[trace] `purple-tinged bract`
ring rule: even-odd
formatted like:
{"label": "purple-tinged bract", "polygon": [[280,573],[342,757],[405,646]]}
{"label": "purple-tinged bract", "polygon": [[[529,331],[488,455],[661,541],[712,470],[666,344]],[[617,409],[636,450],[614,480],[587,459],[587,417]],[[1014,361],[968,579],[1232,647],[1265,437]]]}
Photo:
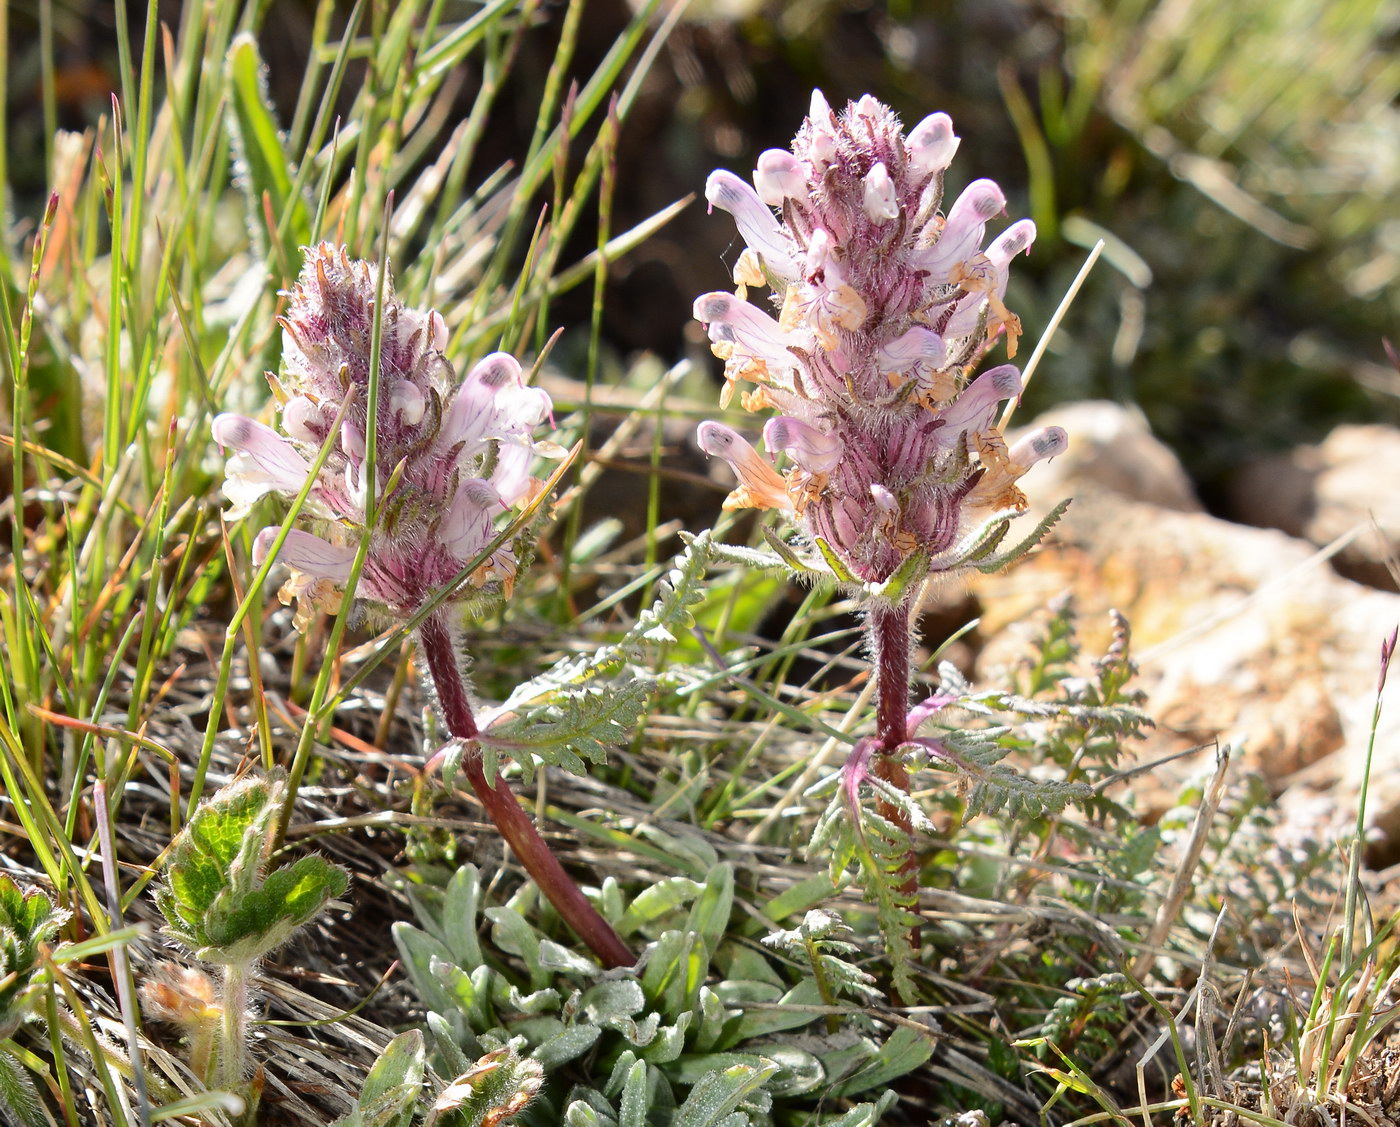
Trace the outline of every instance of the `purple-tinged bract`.
{"label": "purple-tinged bract", "polygon": [[[712,172],[705,189],[709,203],[730,212],[746,244],[733,274],[738,293],[708,292],[693,307],[725,365],[725,406],[740,380],[757,385],[740,397],[745,409],[777,411],[762,432],[770,456],[786,454],[789,468],[781,474],[734,429],[712,421],[699,427],[701,448],[730,462],[741,482],[725,506],[788,509],[855,580],[879,585],[920,552],[934,569],[958,566],[955,547],[982,522],[1008,518],[1026,506],[1014,482],[1035,462],[1064,450],[1065,432],[1051,427],[1008,448],[997,423],[1003,403],[1021,394],[1021,373],[1008,364],[970,378],[981,357],[1004,335],[1013,358],[1021,325],[1003,303],[1012,259],[1034,242],[1034,224],[1021,219],[986,245],[986,225],[1004,211],[1006,197],[991,180],[975,180],[943,211],[943,175],[959,144],[947,114],[931,114],[906,135],[894,113],[868,94],[836,115],[818,91],[790,151],[768,150],[759,157],[752,185],[727,171]],[[774,315],[747,301],[747,289],[771,287]]]}

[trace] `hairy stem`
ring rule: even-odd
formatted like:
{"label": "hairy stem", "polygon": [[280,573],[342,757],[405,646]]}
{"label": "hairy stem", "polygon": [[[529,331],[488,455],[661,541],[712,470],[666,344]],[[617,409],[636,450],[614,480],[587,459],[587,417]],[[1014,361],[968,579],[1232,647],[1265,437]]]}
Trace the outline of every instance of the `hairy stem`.
{"label": "hairy stem", "polygon": [[[908,740],[907,718],[910,675],[910,615],[907,602],[894,606],[877,604],[870,609],[868,619],[875,661],[877,701],[877,740],[879,748],[871,765],[872,774],[907,794],[910,789],[909,776],[898,755],[898,748]],[[908,851],[899,869],[904,878],[899,888],[912,899],[918,894],[918,864],[914,849],[913,823],[907,812],[881,799],[876,806],[879,814],[899,827],[909,838]],[[918,925],[911,929],[910,941],[916,952],[921,942]]]}
{"label": "hairy stem", "polygon": [[[473,789],[516,857],[573,931],[607,967],[633,966],[634,956],[580,890],[538,832],[501,775],[488,781],[478,748],[471,747],[463,757],[462,768]],[[441,613],[426,618],[419,630],[419,641],[448,731],[459,740],[475,740],[479,734],[449,630]]]}
{"label": "hairy stem", "polygon": [[244,1079],[246,1054],[249,965],[244,963],[224,964],[221,998],[220,1039],[217,1056],[217,1074],[215,1088],[240,1094]]}

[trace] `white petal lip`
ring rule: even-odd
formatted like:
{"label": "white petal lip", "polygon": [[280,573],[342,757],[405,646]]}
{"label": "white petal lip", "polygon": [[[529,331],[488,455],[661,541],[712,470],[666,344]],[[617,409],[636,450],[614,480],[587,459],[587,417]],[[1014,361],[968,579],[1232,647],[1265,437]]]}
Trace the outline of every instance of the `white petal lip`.
{"label": "white petal lip", "polygon": [[532,451],[527,445],[503,443],[498,450],[496,466],[491,476],[489,484],[492,488],[491,500],[498,509],[516,504],[527,493],[530,485],[529,465]]}
{"label": "white petal lip", "polygon": [[775,217],[753,187],[728,171],[716,170],[709,175],[706,184],[706,198],[712,207],[717,206],[729,212],[746,244],[760,254],[768,268],[786,278],[794,278],[794,266],[790,241]]}

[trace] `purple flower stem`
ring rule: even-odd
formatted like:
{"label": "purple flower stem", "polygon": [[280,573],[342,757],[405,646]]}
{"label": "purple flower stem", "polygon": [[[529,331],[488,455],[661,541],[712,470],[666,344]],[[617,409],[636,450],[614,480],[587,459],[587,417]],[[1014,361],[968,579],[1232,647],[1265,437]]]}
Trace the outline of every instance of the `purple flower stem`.
{"label": "purple flower stem", "polygon": [[[910,617],[908,603],[894,605],[876,604],[869,610],[869,623],[876,668],[877,694],[877,754],[873,757],[872,774],[907,794],[911,788],[908,773],[899,757],[899,748],[908,742],[908,705],[910,674]],[[880,815],[901,828],[909,838],[908,852],[899,869],[904,878],[899,888],[907,894],[918,896],[918,862],[915,854],[913,824],[907,812],[881,799],[876,808]],[[910,936],[911,945],[917,952],[921,941],[919,925],[913,925]]]}
{"label": "purple flower stem", "polygon": [[[567,924],[607,968],[631,967],[637,961],[611,926],[600,915],[565,870],[499,773],[493,783],[487,779],[478,748],[472,748],[463,756],[462,767],[472,787],[512,851]],[[448,627],[441,613],[428,617],[419,628],[419,641],[447,728],[453,737],[472,742],[479,734]]]}

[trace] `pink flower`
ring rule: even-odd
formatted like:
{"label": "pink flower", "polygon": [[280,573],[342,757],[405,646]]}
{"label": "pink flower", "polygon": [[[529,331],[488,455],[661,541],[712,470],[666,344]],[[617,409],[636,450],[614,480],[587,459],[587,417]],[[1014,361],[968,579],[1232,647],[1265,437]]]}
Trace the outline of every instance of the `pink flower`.
{"label": "pink flower", "polygon": [[[740,382],[757,385],[740,398],[745,409],[778,412],[762,429],[769,455],[786,455],[787,469],[781,474],[736,431],[716,423],[702,423],[698,439],[703,450],[728,461],[741,482],[725,506],[785,509],[859,581],[879,584],[917,552],[938,568],[959,566],[954,549],[980,524],[1008,519],[1026,506],[1015,482],[1033,463],[1064,450],[1065,434],[1054,429],[1007,448],[997,425],[1002,405],[1021,394],[1021,373],[1009,364],[969,379],[978,361],[1003,336],[1013,357],[1021,326],[1003,303],[1012,259],[1032,246],[1035,230],[1029,219],[1014,223],[984,248],[988,224],[1005,210],[1005,194],[990,180],[974,180],[942,214],[942,177],[959,144],[948,115],[934,113],[905,134],[893,112],[868,94],[836,115],[818,91],[791,149],[762,153],[752,183],[720,170],[708,177],[706,199],[732,214],[746,245],[734,272],[738,293],[710,292],[696,299],[694,312],[725,365],[725,405]],[[747,289],[771,286],[774,316],[747,301]]]}
{"label": "pink flower", "polygon": [[[377,506],[357,595],[406,617],[483,553],[508,510],[530,496],[534,429],[551,414],[547,393],[525,385],[520,363],[503,352],[484,357],[460,383],[445,356],[447,329],[438,312],[410,309],[394,298],[387,278],[382,326],[378,410],[372,423],[368,411],[376,269],[327,243],[311,249],[282,319],[285,375],[273,384],[281,407],[282,434],[240,415],[219,415],[212,424],[215,441],[230,451],[224,488],[230,519],[243,516],[254,502],[270,492],[289,498],[299,493],[322,446],[330,446],[302,512],[316,521],[320,535],[298,529],[288,532],[278,558],[295,570],[291,591],[328,606],[348,578],[366,520],[368,487],[367,436],[373,425],[376,441],[374,484]],[[509,592],[518,565],[509,544],[483,558],[469,580],[474,588],[496,583]],[[255,539],[254,562],[264,561],[280,530],[268,527]]]}

